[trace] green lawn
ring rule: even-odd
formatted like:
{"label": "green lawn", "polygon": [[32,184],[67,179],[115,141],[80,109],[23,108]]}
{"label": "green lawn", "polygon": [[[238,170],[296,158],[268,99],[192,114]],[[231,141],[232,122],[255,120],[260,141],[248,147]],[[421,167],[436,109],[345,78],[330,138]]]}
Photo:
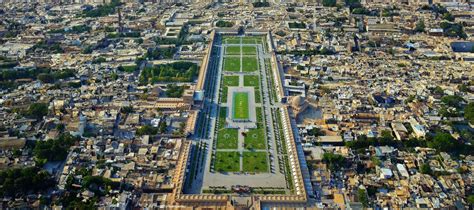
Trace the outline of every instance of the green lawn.
{"label": "green lawn", "polygon": [[237,149],[238,147],[238,131],[237,129],[225,128],[225,120],[227,113],[227,108],[225,107],[221,107],[219,111],[218,124],[219,122],[219,124],[217,128],[218,130],[217,141],[216,145],[217,149]]}
{"label": "green lawn", "polygon": [[266,146],[265,131],[262,125],[261,127],[256,129],[251,129],[247,132],[246,133],[244,138],[245,148],[250,150],[253,149],[266,149]]}
{"label": "green lawn", "polygon": [[224,71],[232,71],[239,72],[240,70],[240,57],[225,57],[224,60]]}
{"label": "green lawn", "polygon": [[231,55],[240,55],[241,53],[241,51],[240,46],[228,46],[227,45],[225,54],[228,55],[226,54]]}
{"label": "green lawn", "polygon": [[259,82],[259,76],[257,75],[244,75],[244,86],[247,86],[260,87]]}
{"label": "green lawn", "polygon": [[223,39],[223,43],[228,44],[239,44],[241,43],[240,38],[241,37],[224,37]]}
{"label": "green lawn", "polygon": [[216,152],[214,167],[215,171],[224,172],[235,172],[240,171],[240,154],[237,152]]}
{"label": "green lawn", "polygon": [[242,44],[261,44],[258,42],[261,42],[261,37],[254,37],[248,36],[250,37],[242,37]]}
{"label": "green lawn", "polygon": [[249,98],[248,93],[244,92],[237,92],[233,93],[233,119],[248,119],[249,117]]}
{"label": "green lawn", "polygon": [[243,55],[256,55],[257,53],[256,49],[257,50],[258,49],[254,46],[242,46],[242,51]]}
{"label": "green lawn", "polygon": [[259,76],[257,75],[244,75],[244,86],[252,86],[254,87],[255,97],[255,101],[256,103],[260,103],[261,98],[260,93],[260,85]]}
{"label": "green lawn", "polygon": [[242,71],[245,72],[250,72],[257,71],[258,69],[257,58],[255,57],[243,57],[242,60]]}
{"label": "green lawn", "polygon": [[244,152],[243,155],[243,171],[248,172],[268,172],[268,166],[267,153],[265,152]]}
{"label": "green lawn", "polygon": [[239,84],[239,76],[224,76],[223,79],[223,85],[227,87],[228,86],[238,86]]}
{"label": "green lawn", "polygon": [[238,147],[238,129],[228,128],[223,128],[219,130],[218,129],[217,142],[217,146],[216,144],[217,149],[237,149]]}
{"label": "green lawn", "polygon": [[227,98],[228,88],[230,86],[238,86],[239,84],[239,76],[224,76],[223,79],[222,91],[221,100],[222,103],[226,103],[227,102]]}

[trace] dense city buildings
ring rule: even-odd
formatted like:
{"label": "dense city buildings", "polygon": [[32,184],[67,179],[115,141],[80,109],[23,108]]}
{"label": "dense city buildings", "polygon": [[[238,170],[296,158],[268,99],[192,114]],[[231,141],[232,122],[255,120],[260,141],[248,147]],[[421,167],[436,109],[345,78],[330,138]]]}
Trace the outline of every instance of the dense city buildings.
{"label": "dense city buildings", "polygon": [[50,1],[0,0],[0,208],[143,209],[281,209],[361,209],[366,208],[473,209],[474,202],[474,0],[403,0],[227,1],[187,1],[167,0],[144,1],[118,0]]}

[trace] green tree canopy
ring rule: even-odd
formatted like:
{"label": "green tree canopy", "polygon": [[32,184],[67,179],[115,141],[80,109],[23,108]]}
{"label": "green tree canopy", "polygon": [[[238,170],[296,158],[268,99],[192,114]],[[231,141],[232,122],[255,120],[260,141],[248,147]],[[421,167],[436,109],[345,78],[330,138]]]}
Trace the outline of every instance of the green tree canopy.
{"label": "green tree canopy", "polygon": [[71,135],[67,133],[61,135],[56,139],[52,139],[45,141],[37,141],[33,150],[33,153],[36,159],[42,162],[49,161],[61,161],[65,160],[69,151],[70,147],[80,140],[80,137],[76,137]]}
{"label": "green tree canopy", "polygon": [[332,170],[336,170],[342,167],[343,167],[344,163],[345,163],[345,159],[342,155],[330,153],[324,153],[322,161],[328,164],[330,169]]}
{"label": "green tree canopy", "polygon": [[440,101],[447,105],[451,107],[457,107],[457,108],[461,107],[461,103],[465,100],[461,97],[456,95],[446,95],[448,96],[443,96]]}
{"label": "green tree canopy", "polygon": [[324,5],[322,6],[329,7],[335,7],[337,3],[337,1],[335,0],[323,0],[322,4]]}
{"label": "green tree canopy", "polygon": [[440,132],[436,133],[432,141],[428,142],[428,146],[435,149],[439,151],[448,152],[452,152],[456,147],[457,142],[451,135],[451,134],[443,132]]}
{"label": "green tree canopy", "polygon": [[466,120],[470,123],[474,125],[474,103],[469,103],[464,110],[464,116]]}
{"label": "green tree canopy", "polygon": [[41,119],[48,114],[48,105],[45,103],[34,103],[30,105],[26,113],[27,115],[28,116],[37,119]]}
{"label": "green tree canopy", "polygon": [[424,20],[420,19],[417,23],[415,28],[415,32],[425,32],[425,25]]}
{"label": "green tree canopy", "polygon": [[0,171],[0,185],[1,183],[0,192],[0,196],[11,196],[15,197],[19,193],[25,194],[29,192],[35,192],[35,193],[47,190],[54,185],[54,182],[49,174],[45,171],[37,167],[27,167],[25,168],[17,168],[4,170]]}

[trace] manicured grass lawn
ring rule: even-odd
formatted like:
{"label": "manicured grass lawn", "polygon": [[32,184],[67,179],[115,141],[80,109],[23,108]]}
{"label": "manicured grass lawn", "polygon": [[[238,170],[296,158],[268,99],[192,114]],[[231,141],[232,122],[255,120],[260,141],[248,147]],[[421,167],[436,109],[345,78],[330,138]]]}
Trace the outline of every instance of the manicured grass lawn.
{"label": "manicured grass lawn", "polygon": [[217,149],[237,149],[238,145],[238,131],[237,129],[225,128],[225,120],[227,113],[227,108],[225,107],[221,107],[219,111],[219,115],[218,120],[219,126],[217,127],[218,131],[217,137],[217,141],[216,145]]}
{"label": "manicured grass lawn", "polygon": [[241,53],[241,51],[240,46],[227,46],[226,49],[226,54],[233,55],[240,55]]}
{"label": "manicured grass lawn", "polygon": [[215,171],[226,172],[235,172],[240,171],[240,154],[237,152],[216,152],[215,161],[214,167]]}
{"label": "manicured grass lawn", "polygon": [[227,87],[228,86],[238,86],[239,84],[239,76],[224,76],[223,79],[223,85]]}
{"label": "manicured grass lawn", "polygon": [[244,75],[244,86],[252,86],[254,87],[255,97],[255,101],[256,103],[260,103],[261,102],[260,89],[260,85],[259,76],[255,75]]}
{"label": "manicured grass lawn", "polygon": [[223,39],[223,43],[230,44],[240,44],[240,37],[224,37]]}
{"label": "manicured grass lawn", "polygon": [[244,152],[243,155],[243,171],[248,172],[268,172],[268,168],[267,153],[265,152]]}
{"label": "manicured grass lawn", "polygon": [[232,71],[239,72],[240,70],[240,57],[227,57],[225,58],[224,59],[224,71]]}
{"label": "manicured grass lawn", "polygon": [[228,128],[223,128],[219,130],[218,129],[217,142],[217,146],[216,144],[217,149],[237,149],[238,147],[238,129]]}
{"label": "manicured grass lawn", "polygon": [[233,93],[233,119],[248,119],[249,117],[249,104],[248,93],[244,92],[237,92]]}
{"label": "manicured grass lawn", "polygon": [[244,86],[250,86],[257,87],[261,86],[259,84],[259,76],[257,75],[244,75]]}
{"label": "manicured grass lawn", "polygon": [[243,57],[242,60],[242,71],[245,72],[250,72],[257,71],[258,69],[257,58],[255,57]]}
{"label": "manicured grass lawn", "polygon": [[242,37],[242,44],[258,44],[258,42],[261,42],[261,37]]}
{"label": "manicured grass lawn", "polygon": [[253,149],[266,149],[266,145],[265,132],[263,127],[261,125],[260,128],[255,129],[251,129],[247,132],[246,133],[244,138],[245,148],[250,150]]}
{"label": "manicured grass lawn", "polygon": [[239,76],[224,76],[223,79],[222,91],[221,100],[222,103],[226,103],[227,101],[228,86],[238,86],[239,84]]}
{"label": "manicured grass lawn", "polygon": [[254,46],[242,46],[242,51],[243,55],[256,55],[257,51],[256,52],[256,47]]}

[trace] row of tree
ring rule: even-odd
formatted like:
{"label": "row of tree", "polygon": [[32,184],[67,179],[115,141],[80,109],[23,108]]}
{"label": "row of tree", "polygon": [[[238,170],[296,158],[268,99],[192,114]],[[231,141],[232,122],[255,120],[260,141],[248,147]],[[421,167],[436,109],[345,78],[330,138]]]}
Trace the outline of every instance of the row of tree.
{"label": "row of tree", "polygon": [[157,82],[190,82],[196,77],[198,72],[198,68],[197,64],[190,62],[174,62],[176,63],[164,64],[156,65],[150,68],[143,69],[140,75],[139,80],[141,84],[153,84]]}
{"label": "row of tree", "polygon": [[0,171],[0,196],[5,197],[9,196],[14,197],[25,195],[29,193],[34,193],[43,192],[52,187],[53,187],[55,182],[49,174],[49,173],[43,170],[38,167],[27,167],[25,168],[16,168],[4,170]]}
{"label": "row of tree", "polygon": [[118,0],[113,0],[108,4],[106,4],[97,6],[97,8],[93,9],[89,9],[91,7],[87,7],[88,9],[85,9],[83,12],[83,16],[88,17],[99,17],[106,16],[112,14],[113,14],[116,12],[116,8],[121,5],[120,1]]}

